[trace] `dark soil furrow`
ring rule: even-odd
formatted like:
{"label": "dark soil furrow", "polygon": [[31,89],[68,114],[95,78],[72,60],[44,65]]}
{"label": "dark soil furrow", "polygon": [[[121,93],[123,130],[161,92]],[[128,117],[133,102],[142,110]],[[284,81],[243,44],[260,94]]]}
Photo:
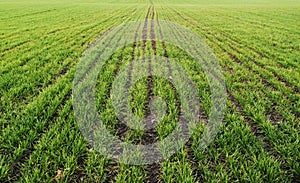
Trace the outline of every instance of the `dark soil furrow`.
{"label": "dark soil furrow", "polygon": [[[133,66],[133,62],[131,61],[136,60],[134,59],[139,57],[135,55],[135,51],[137,47],[137,41],[139,33],[138,32],[140,29],[141,23],[139,23],[135,32],[134,40],[133,42],[131,55],[131,59],[129,62],[128,79],[126,85],[127,87],[125,88],[129,88],[131,86],[132,76]],[[110,162],[105,172],[107,176],[106,177],[105,182],[113,182],[118,174],[119,170],[119,165],[118,163],[114,161],[110,161]],[[117,124],[115,126],[116,134],[114,134],[120,138],[120,139],[125,138],[126,135],[130,129],[127,125],[118,120]],[[122,63],[122,56],[123,58],[122,54],[121,57],[119,59],[118,65],[115,71],[114,72],[116,76],[119,71],[120,71],[120,67]],[[108,88],[110,88],[108,90],[109,94],[112,86],[112,83],[110,84]],[[106,102],[109,97],[109,95],[107,95],[105,100]],[[123,50],[125,49],[125,45],[124,44]]]}
{"label": "dark soil furrow", "polygon": [[[152,127],[156,125],[154,125],[151,118],[149,103],[151,99],[154,95],[153,90],[153,81],[152,72],[151,59],[149,59],[148,64],[148,72],[150,76],[149,78],[148,76],[147,95],[147,102],[148,106],[145,108],[147,109],[146,114],[147,118],[146,123],[146,127],[147,129],[151,128],[152,129],[146,131],[145,135],[143,135],[142,140],[142,144],[153,143],[158,139],[158,134],[155,128]],[[154,183],[159,182],[160,175],[161,169],[161,164],[159,163],[154,163],[150,165],[147,165],[145,169],[147,174],[147,176],[145,182]],[[152,10],[150,34],[151,38],[152,49],[155,55],[157,54],[156,51],[156,45],[155,28],[154,30],[155,22],[155,13],[154,6],[152,6]]]}
{"label": "dark soil furrow", "polygon": [[[114,161],[109,161],[109,164],[104,171],[106,176],[105,182],[109,182],[113,181],[118,173],[119,169],[115,167],[117,167],[118,163]],[[118,59],[117,65],[114,71],[114,76],[116,76],[120,70],[121,64],[122,66],[123,55],[121,54],[121,55]],[[125,127],[125,130],[127,126],[124,124],[121,123],[116,126],[118,132],[119,128],[120,129],[124,130]],[[112,87],[112,83],[109,83],[109,84],[106,89],[106,93],[110,93],[110,91]],[[110,95],[105,95],[103,100],[105,101],[104,107],[105,106],[107,105],[107,100],[109,99]],[[120,47],[120,41],[122,37],[121,35],[116,42],[116,48]],[[121,52],[122,54],[127,45],[123,45],[122,48]],[[93,135],[92,133],[91,138],[94,139],[94,134]],[[82,172],[83,179],[85,174],[83,173]],[[87,171],[84,168],[83,172]],[[95,126],[95,129],[97,129],[97,126]],[[109,60],[111,59],[110,57]],[[99,39],[101,39],[100,37]]]}
{"label": "dark soil furrow", "polygon": [[[157,132],[154,127],[153,129],[152,127],[155,126],[151,117],[150,104],[151,99],[154,97],[153,88],[154,86],[152,74],[152,62],[150,58],[148,61],[148,73],[149,75],[147,79],[147,95],[146,112],[145,117],[146,115],[146,122],[145,126],[147,130],[148,129],[144,135],[143,134],[142,141],[141,139],[142,144],[154,143],[158,138],[158,136]],[[152,48],[155,56],[156,54],[156,40],[154,29],[155,24],[154,19],[155,15],[154,6],[152,6],[151,8],[150,6],[151,21],[150,32],[150,36]],[[143,55],[145,55],[145,52],[143,52]],[[147,20],[144,21],[148,21],[148,18]]]}
{"label": "dark soil furrow", "polygon": [[[191,140],[190,138],[186,144],[185,143],[186,147],[185,148],[187,152],[187,158],[190,163],[193,175],[197,180],[202,182],[202,175],[203,173],[199,170],[198,165],[197,161],[196,163],[196,158],[192,149],[192,145]],[[158,20],[159,31],[162,41],[162,45],[164,52],[164,57],[166,57],[166,61],[168,66],[168,74],[171,79],[172,77],[172,69],[170,63],[168,52],[166,48],[166,45],[164,41],[164,38],[161,27]],[[199,120],[201,119],[205,121],[206,125],[208,122],[204,110],[200,109],[199,114]],[[172,29],[175,35],[174,39],[180,39],[177,35],[175,31],[175,29]],[[179,111],[181,111],[180,108],[180,102],[176,103],[176,107],[178,107]],[[173,88],[173,91],[176,92],[176,88]],[[189,86],[193,86],[191,82]],[[178,101],[179,101],[178,97],[177,100]],[[185,127],[186,129],[186,126]]]}
{"label": "dark soil furrow", "polygon": [[147,165],[145,168],[146,174],[147,172],[147,176],[144,181],[144,182],[151,183],[156,183],[160,182],[160,178],[161,174],[160,175],[161,169],[162,168],[160,163],[154,163],[150,165]]}
{"label": "dark soil furrow", "polygon": [[[137,28],[135,33],[133,45],[132,46],[131,59],[129,63],[128,78],[126,85],[126,88],[130,88],[132,80],[133,62],[137,57],[136,55],[135,57],[135,51],[137,47],[138,32],[140,28],[141,24],[142,23],[140,23]],[[121,139],[124,138],[130,129],[128,126],[120,121],[119,120],[116,126],[115,125],[116,131],[116,135],[120,137]]]}

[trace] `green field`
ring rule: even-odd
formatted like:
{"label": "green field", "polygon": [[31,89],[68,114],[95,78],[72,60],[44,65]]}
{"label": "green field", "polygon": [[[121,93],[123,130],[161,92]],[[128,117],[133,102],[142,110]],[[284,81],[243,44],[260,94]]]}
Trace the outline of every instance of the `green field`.
{"label": "green field", "polygon": [[[136,1],[122,0],[94,0],[56,1],[20,0],[5,1],[0,0],[0,137],[0,182],[165,182],[300,182],[300,0],[262,0],[237,1],[233,0],[194,0],[190,1],[170,0]],[[219,60],[225,80],[227,91],[227,109],[221,126],[214,141],[204,150],[198,149],[210,109],[210,97],[209,84],[203,71],[186,52],[176,46],[159,41],[155,42],[147,41],[129,45],[119,50],[107,60],[100,72],[96,88],[96,105],[103,121],[112,134],[118,135],[122,140],[137,143],[144,143],[165,138],[176,126],[179,113],[178,94],[172,85],[164,79],[152,77],[139,80],[130,90],[130,102],[132,110],[138,117],[146,117],[151,97],[160,96],[167,104],[167,114],[152,132],[130,129],[126,126],[120,124],[114,110],[110,96],[113,81],[121,69],[132,59],[152,55],[165,56],[175,61],[185,69],[195,84],[201,103],[201,115],[195,131],[186,145],[169,158],[161,162],[149,165],[129,165],[110,160],[98,153],[81,133],[74,116],[72,94],[73,81],[77,66],[84,51],[106,31],[122,23],[133,21],[142,21],[141,26],[135,30],[137,36],[156,37],[162,38],[167,36],[151,30],[160,19],[178,23],[187,27],[204,39]],[[184,35],[177,33],[177,39],[185,39]]]}

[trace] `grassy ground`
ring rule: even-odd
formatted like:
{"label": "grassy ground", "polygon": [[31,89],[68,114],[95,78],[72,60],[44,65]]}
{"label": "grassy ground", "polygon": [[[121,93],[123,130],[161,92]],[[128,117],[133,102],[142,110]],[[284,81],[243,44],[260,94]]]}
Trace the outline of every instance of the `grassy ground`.
{"label": "grassy ground", "polygon": [[[32,0],[6,1],[1,0],[0,5],[0,37],[1,41],[0,82],[0,182],[48,182],[54,181],[71,182],[75,181],[98,182],[209,182],[296,182],[300,180],[300,154],[299,150],[300,114],[300,43],[300,1],[231,1],[227,0],[201,1],[122,1],[36,1]],[[160,163],[140,166],[130,166],[112,161],[97,153],[81,134],[74,117],[72,105],[72,83],[77,64],[84,50],[103,33],[112,27],[125,22],[141,20],[143,24],[136,29],[137,36],[156,37],[162,38],[166,35],[151,31],[151,22],[145,23],[147,19],[172,21],[188,27],[202,37],[215,53],[223,70],[228,94],[227,109],[223,123],[213,143],[202,152],[197,149],[210,108],[209,85],[204,73],[184,51],[174,46],[160,41],[154,42],[148,41],[130,45],[115,53],[105,64],[98,79],[97,92],[97,107],[104,122],[113,134],[119,135],[121,139],[137,143],[164,138],[174,129],[179,112],[177,92],[169,82],[159,78],[146,78],[138,81],[131,90],[131,106],[136,115],[143,117],[147,114],[149,99],[154,96],[159,96],[167,102],[168,113],[152,133],[125,128],[120,124],[113,110],[110,94],[112,83],[118,73],[130,60],[150,55],[166,56],[180,64],[187,72],[196,85],[201,103],[201,109],[204,116],[188,143],[173,156]],[[184,35],[178,33],[178,29],[172,29],[179,39],[185,40]]]}

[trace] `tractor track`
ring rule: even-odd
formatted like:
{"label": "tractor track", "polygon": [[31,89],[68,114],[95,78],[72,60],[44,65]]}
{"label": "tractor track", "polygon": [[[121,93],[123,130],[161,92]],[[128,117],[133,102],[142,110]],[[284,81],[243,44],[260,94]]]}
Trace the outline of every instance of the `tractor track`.
{"label": "tractor track", "polygon": [[[199,171],[197,162],[195,161],[196,159],[193,151],[192,150],[192,143],[190,138],[185,145],[185,149],[187,153],[187,159],[190,164],[192,170],[192,174],[197,180],[201,181],[202,179],[202,174],[204,174],[200,171]],[[157,17],[157,21],[159,33],[160,36],[162,41],[162,45],[164,53],[163,53],[167,63],[168,69],[168,75],[171,80],[173,76],[173,72],[171,67],[169,55],[167,49],[166,44],[164,40],[164,37],[161,26]],[[206,125],[207,123],[207,118],[205,113],[200,107],[200,110],[198,114],[199,120],[201,119],[205,121]],[[180,111],[181,111],[180,102],[179,103],[179,98],[176,98],[177,101],[176,106],[179,110]],[[183,128],[184,131],[187,132],[188,128],[186,125],[184,125]],[[176,88],[172,85],[173,91],[176,92]],[[173,158],[173,156],[171,156],[170,159],[171,161]],[[193,86],[192,83],[189,83],[190,86]],[[175,37],[175,39],[178,39],[178,37]],[[186,122],[183,123],[186,124],[188,123]],[[175,30],[173,29],[172,29],[173,31]],[[178,115],[181,116],[181,114]]]}
{"label": "tractor track", "polygon": [[[150,126],[151,130],[146,131],[145,135],[143,135],[142,139],[142,143],[145,144],[150,143],[154,143],[158,138],[158,134],[155,128],[152,127],[156,125],[154,125],[151,118],[149,106],[149,103],[151,99],[154,95],[153,91],[154,83],[153,85],[152,68],[151,59],[149,59],[148,64],[148,72],[150,76],[150,77],[147,78],[148,82],[147,89],[147,102],[148,106],[145,108],[147,109],[146,114],[147,117],[146,122],[146,126],[147,130]],[[152,163],[154,164],[146,165],[145,170],[147,175],[146,176],[145,182],[154,183],[159,182],[159,180],[161,172],[161,168],[162,168],[160,163]],[[155,57],[157,54],[157,46],[155,32],[155,10],[153,4],[152,6],[152,10],[150,34],[152,50],[153,50]]]}

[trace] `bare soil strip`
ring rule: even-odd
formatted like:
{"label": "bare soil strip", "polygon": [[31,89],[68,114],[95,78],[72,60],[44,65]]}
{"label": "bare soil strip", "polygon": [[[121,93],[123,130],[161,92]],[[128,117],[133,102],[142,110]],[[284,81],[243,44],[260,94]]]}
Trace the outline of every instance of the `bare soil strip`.
{"label": "bare soil strip", "polygon": [[[186,143],[186,147],[185,148],[187,152],[187,159],[191,166],[193,176],[198,180],[201,181],[202,179],[202,173],[203,172],[199,171],[198,166],[192,147],[191,139],[188,139],[190,140]],[[164,52],[164,56],[166,59],[166,60],[168,67],[168,72],[169,78],[172,78],[172,69],[170,63],[168,52],[166,46],[166,42],[165,44],[164,38],[161,27],[157,18],[157,23],[159,27],[159,33],[162,40],[162,45]],[[199,121],[200,119],[205,121],[206,124],[208,120],[205,113],[201,108],[200,110]],[[177,99],[176,108],[177,106],[180,112],[180,103],[178,97]],[[178,38],[176,32],[175,35],[174,39],[180,39],[179,36]],[[172,85],[173,87],[173,91],[176,92],[176,88]],[[170,159],[172,160],[172,156]],[[173,28],[172,30],[174,30]],[[190,84],[191,86],[191,83]]]}
{"label": "bare soil strip", "polygon": [[[147,175],[145,181],[145,182],[154,183],[159,182],[160,177],[161,173],[161,168],[162,168],[160,163],[154,163],[150,165],[146,165],[145,170]],[[154,125],[151,119],[150,111],[149,107],[149,103],[151,99],[154,95],[153,90],[153,77],[148,77],[147,94],[147,105],[148,103],[146,114],[147,118],[146,123],[146,128],[148,129],[148,127],[153,127]],[[150,32],[152,49],[155,55],[157,54],[156,50],[157,46],[154,25],[155,27],[155,11],[154,6],[152,6],[151,17],[151,27]],[[157,129],[153,128],[149,130],[145,132],[145,134],[142,138],[142,143],[145,144],[149,143],[153,143],[158,139],[158,135],[156,130]],[[151,59],[149,59],[148,64],[148,72],[150,76],[152,73]]]}
{"label": "bare soil strip", "polygon": [[[125,84],[129,87],[130,87],[132,79],[133,62],[132,61],[136,58],[135,53],[135,51],[137,47],[138,32],[140,29],[141,24],[139,24],[135,32],[134,41],[132,46],[131,59],[131,60],[129,64],[128,77],[128,82]],[[108,165],[105,171],[105,172],[107,176],[105,182],[110,182],[115,181],[116,176],[118,175],[119,169],[119,163],[118,163],[114,161],[110,161],[109,167]],[[127,125],[118,120],[118,123],[115,125],[116,133],[115,135],[119,137],[120,139],[124,138],[130,129],[129,128]],[[120,71],[120,67],[122,63],[122,55],[119,59],[118,65],[114,73],[115,73],[116,76],[119,71]],[[112,82],[110,86],[109,84],[109,88],[108,92],[110,93],[110,91],[112,86]],[[108,98],[109,98],[109,96],[108,94],[105,100],[106,102]],[[125,48],[124,46],[123,51]]]}
{"label": "bare soil strip", "polygon": [[[127,87],[125,88],[129,88],[131,85],[132,79],[133,63],[132,61],[139,57],[137,56],[135,56],[135,51],[138,45],[137,44],[138,34],[139,36],[138,32],[140,28],[141,24],[139,24],[137,28],[135,33],[133,45],[132,44],[131,60],[129,64],[128,77],[128,79],[126,85]],[[122,123],[121,124],[120,120],[116,126],[116,135],[120,137],[120,138],[124,138],[130,129],[129,128],[126,124]]]}
{"label": "bare soil strip", "polygon": [[[151,118],[150,103],[151,99],[154,97],[153,88],[154,87],[152,73],[152,63],[150,58],[148,61],[148,72],[149,76],[147,79],[147,91],[146,116],[146,128],[148,129],[154,126],[153,121]],[[154,19],[155,15],[154,6],[151,6],[150,9],[151,19],[150,34],[152,49],[154,53],[155,56],[156,54],[156,44],[155,30],[154,28],[155,24]],[[149,144],[153,143],[158,139],[158,135],[156,130],[153,128],[151,129],[146,131],[141,140],[142,144]],[[147,19],[146,21],[148,22],[148,16]],[[145,31],[148,32],[148,31],[149,30]]]}

